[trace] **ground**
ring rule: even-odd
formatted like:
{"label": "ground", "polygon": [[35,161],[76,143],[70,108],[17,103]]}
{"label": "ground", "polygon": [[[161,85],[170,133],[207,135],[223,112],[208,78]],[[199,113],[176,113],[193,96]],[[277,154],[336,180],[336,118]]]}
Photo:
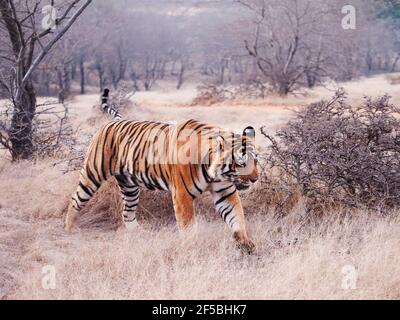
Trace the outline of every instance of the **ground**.
{"label": "ground", "polygon": [[[10,163],[3,154],[0,163],[0,299],[76,299],[80,298],[115,299],[295,299],[338,298],[349,299],[372,298],[400,299],[400,218],[397,212],[366,213],[361,211],[346,217],[337,212],[327,213],[318,221],[310,221],[300,202],[285,218],[258,212],[257,208],[246,203],[247,195],[243,195],[246,208],[252,208],[247,217],[250,233],[258,247],[254,256],[244,255],[236,249],[229,231],[221,220],[214,218],[210,205],[199,208],[195,229],[180,235],[173,223],[158,224],[153,222],[144,222],[139,230],[131,233],[115,230],[114,225],[104,217],[93,212],[104,198],[118,206],[118,195],[106,188],[94,202],[99,202],[81,220],[80,227],[71,235],[64,232],[62,217],[69,199],[77,183],[77,172],[63,173],[52,158],[30,162]],[[311,102],[331,96],[335,86],[317,88],[289,98],[269,97],[263,100],[229,102],[213,106],[190,106],[195,94],[195,85],[188,85],[180,91],[171,90],[163,82],[152,92],[140,92],[132,98],[135,104],[132,109],[123,111],[126,117],[142,120],[175,121],[193,118],[238,130],[252,124],[256,129],[265,124],[272,134],[288,121],[293,110]],[[97,93],[74,98],[69,104],[74,126],[82,137],[90,136],[107,118],[99,113]],[[393,103],[400,105],[399,85],[390,84],[385,76],[377,76],[343,84],[353,105],[359,103],[364,95],[376,96],[385,93],[391,94]],[[261,204],[268,194],[257,194],[257,185],[251,192]],[[173,213],[167,206],[159,210],[173,218]],[[267,143],[259,136],[261,148]],[[152,199],[144,198],[143,207]],[[150,214],[158,216],[154,206]]]}

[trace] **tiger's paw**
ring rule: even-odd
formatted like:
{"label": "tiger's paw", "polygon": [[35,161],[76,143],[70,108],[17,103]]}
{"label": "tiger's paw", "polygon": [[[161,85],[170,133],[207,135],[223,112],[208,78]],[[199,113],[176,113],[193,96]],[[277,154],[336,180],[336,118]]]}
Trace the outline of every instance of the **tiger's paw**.
{"label": "tiger's paw", "polygon": [[240,232],[235,232],[234,235],[234,239],[236,240],[237,246],[241,251],[245,253],[250,255],[254,253],[256,249],[256,247],[253,241],[248,238],[247,236],[242,236],[244,235]]}
{"label": "tiger's paw", "polygon": [[250,255],[254,254],[255,250],[256,250],[256,246],[255,246],[254,242],[249,239],[248,240],[244,242],[239,244],[240,249],[244,252]]}

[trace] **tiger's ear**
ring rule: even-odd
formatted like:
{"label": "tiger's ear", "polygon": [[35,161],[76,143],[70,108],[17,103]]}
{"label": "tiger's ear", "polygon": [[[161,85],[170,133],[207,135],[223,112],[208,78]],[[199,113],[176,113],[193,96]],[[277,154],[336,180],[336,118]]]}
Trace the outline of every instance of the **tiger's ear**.
{"label": "tiger's ear", "polygon": [[251,126],[249,126],[245,128],[243,132],[243,136],[246,137],[253,138],[254,140],[256,133],[255,129]]}
{"label": "tiger's ear", "polygon": [[247,153],[246,146],[248,140],[252,141],[254,144],[256,132],[254,128],[250,126],[249,126],[244,129],[242,137],[242,150],[243,154],[245,154]]}

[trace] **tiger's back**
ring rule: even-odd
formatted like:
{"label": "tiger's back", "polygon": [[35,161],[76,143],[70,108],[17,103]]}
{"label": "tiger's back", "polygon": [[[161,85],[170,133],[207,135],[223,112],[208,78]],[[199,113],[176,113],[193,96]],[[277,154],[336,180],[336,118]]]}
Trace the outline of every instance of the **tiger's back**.
{"label": "tiger's back", "polygon": [[[210,141],[220,130],[209,125],[200,123],[194,120],[190,120],[176,125],[146,121],[142,122],[125,120],[112,122],[103,126],[93,138],[86,156],[83,173],[90,171],[89,183],[97,185],[112,176],[124,176],[129,175],[135,183],[142,187],[171,191],[171,186],[176,175],[184,175],[188,169],[193,172],[187,177],[199,179],[199,171],[211,164],[201,155],[212,151]],[[205,188],[204,182],[200,185],[197,181],[197,188],[204,192]],[[208,170],[203,173],[208,180]],[[197,138],[193,140],[193,134]]]}

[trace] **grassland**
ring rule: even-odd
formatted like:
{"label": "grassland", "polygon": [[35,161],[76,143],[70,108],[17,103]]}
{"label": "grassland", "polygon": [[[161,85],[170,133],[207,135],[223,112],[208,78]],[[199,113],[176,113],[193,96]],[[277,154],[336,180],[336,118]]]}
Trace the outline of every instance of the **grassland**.
{"label": "grassland", "polygon": [[[140,208],[141,228],[133,233],[116,230],[119,222],[116,217],[120,204],[120,199],[112,183],[103,188],[80,219],[78,229],[71,235],[64,233],[62,218],[70,196],[76,187],[78,172],[63,173],[52,158],[29,162],[10,163],[5,154],[1,154],[0,163],[0,299],[74,299],[87,298],[110,299],[325,299],[400,299],[400,217],[398,212],[355,212],[345,215],[340,212],[327,212],[317,219],[305,212],[300,200],[289,214],[283,217],[275,214],[266,205],[269,196],[257,186],[243,196],[250,233],[257,246],[257,253],[252,256],[243,255],[236,249],[228,229],[213,212],[208,196],[198,200],[197,226],[192,230],[180,235],[173,221],[173,212],[167,194],[144,192]],[[141,120],[176,121],[193,118],[238,130],[250,124],[257,128],[264,124],[272,134],[289,119],[292,111],[310,102],[330,96],[335,88],[318,88],[289,98],[269,97],[263,100],[230,102],[212,106],[190,106],[195,93],[194,85],[185,87],[180,92],[169,90],[162,84],[154,92],[140,93],[132,97],[135,104],[131,110],[125,111],[126,117]],[[84,142],[106,119],[95,106],[98,101],[97,93],[75,97],[69,104],[73,124]],[[389,81],[384,75],[343,84],[353,104],[359,103],[364,95],[374,96],[386,93],[393,95],[393,102],[400,105],[399,84]],[[55,267],[55,289],[43,288],[46,266]],[[352,275],[353,289],[346,287],[349,266],[355,270]],[[266,142],[259,137],[259,146],[264,149]]]}

